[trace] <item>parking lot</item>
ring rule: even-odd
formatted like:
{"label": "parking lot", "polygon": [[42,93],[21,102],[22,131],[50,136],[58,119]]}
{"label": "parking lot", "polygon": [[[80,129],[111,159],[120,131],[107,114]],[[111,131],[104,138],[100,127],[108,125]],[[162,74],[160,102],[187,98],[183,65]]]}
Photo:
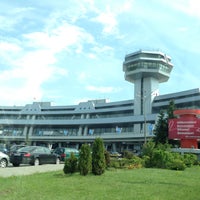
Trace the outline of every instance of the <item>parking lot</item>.
{"label": "parking lot", "polygon": [[11,165],[10,165],[6,168],[0,168],[0,177],[4,177],[15,176],[27,175],[37,173],[52,171],[63,170],[64,164],[47,164],[43,165],[35,166],[25,165],[21,165],[18,167],[14,167]]}

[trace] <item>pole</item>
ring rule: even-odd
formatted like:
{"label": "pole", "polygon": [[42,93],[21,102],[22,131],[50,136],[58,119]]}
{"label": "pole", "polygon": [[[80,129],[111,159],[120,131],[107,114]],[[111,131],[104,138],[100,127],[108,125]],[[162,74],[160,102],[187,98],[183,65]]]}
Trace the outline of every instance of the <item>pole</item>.
{"label": "pole", "polygon": [[146,113],[146,101],[148,97],[152,95],[152,93],[156,90],[152,91],[151,92],[151,93],[147,95],[146,96],[146,92],[145,90],[145,95],[141,98],[143,98],[143,108],[144,122],[144,144],[146,144],[147,140],[147,129],[146,125],[147,127]]}
{"label": "pole", "polygon": [[[146,116],[145,103],[144,104],[143,112],[144,116],[144,142],[146,145],[146,134],[147,136],[146,131]],[[144,102],[145,102],[145,101],[144,100]]]}

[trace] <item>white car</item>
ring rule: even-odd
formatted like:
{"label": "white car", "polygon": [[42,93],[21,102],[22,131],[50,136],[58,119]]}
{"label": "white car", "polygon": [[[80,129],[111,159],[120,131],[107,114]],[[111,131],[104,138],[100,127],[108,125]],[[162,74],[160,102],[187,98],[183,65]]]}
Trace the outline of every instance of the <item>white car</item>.
{"label": "white car", "polygon": [[8,155],[1,152],[0,153],[0,167],[3,168],[7,167],[9,163],[9,156]]}

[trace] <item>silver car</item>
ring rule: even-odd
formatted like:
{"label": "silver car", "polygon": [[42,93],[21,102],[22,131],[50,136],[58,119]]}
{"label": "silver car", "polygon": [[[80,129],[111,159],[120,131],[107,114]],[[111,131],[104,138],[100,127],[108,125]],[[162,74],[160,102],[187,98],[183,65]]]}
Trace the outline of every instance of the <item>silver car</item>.
{"label": "silver car", "polygon": [[3,168],[7,167],[9,163],[9,156],[8,155],[1,152],[0,153],[0,167]]}

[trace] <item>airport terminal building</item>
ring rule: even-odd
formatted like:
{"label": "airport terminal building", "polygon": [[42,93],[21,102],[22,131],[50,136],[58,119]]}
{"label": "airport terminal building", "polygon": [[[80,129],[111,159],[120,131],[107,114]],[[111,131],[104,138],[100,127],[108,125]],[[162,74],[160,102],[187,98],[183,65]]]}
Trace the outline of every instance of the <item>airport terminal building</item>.
{"label": "airport terminal building", "polygon": [[167,109],[170,100],[174,100],[177,108],[200,108],[200,92],[199,88],[170,94],[159,95],[158,89],[159,83],[165,82],[169,79],[171,71],[173,68],[170,57],[163,53],[158,51],[144,51],[140,50],[131,54],[126,55],[123,65],[125,80],[132,82],[134,85],[134,99],[114,102],[108,102],[104,99],[90,100],[86,102],[82,102],[76,105],[54,106],[49,102],[36,102],[23,106],[0,106],[0,143],[13,144],[28,143],[34,145],[43,145],[51,147],[63,146],[79,148],[83,143],[92,143],[97,136],[103,139],[105,146],[108,151],[117,151],[121,152],[125,150],[139,151],[145,141],[153,137],[153,129],[159,113],[163,109]]}

